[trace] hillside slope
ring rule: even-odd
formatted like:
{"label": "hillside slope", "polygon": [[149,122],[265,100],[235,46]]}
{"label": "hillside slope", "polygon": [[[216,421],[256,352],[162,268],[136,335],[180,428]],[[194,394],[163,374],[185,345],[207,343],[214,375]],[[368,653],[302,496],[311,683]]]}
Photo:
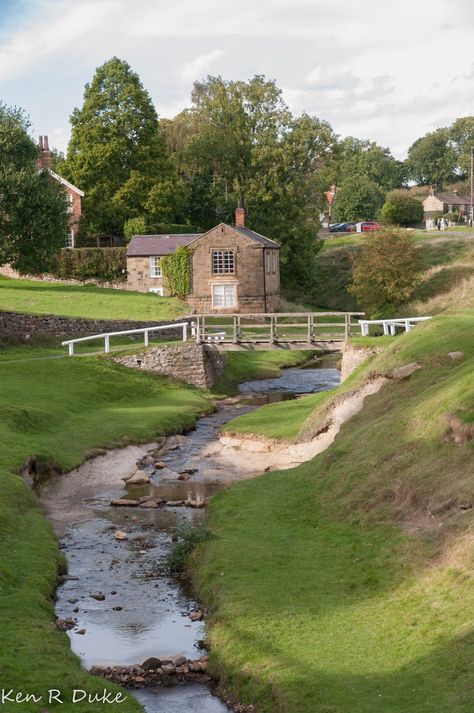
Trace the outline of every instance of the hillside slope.
{"label": "hillside slope", "polygon": [[[296,469],[268,474],[237,486],[213,499],[208,524],[213,536],[199,553],[194,579],[211,612],[208,628],[212,666],[243,700],[258,704],[263,713],[468,713],[472,710],[474,629],[471,612],[474,605],[473,551],[474,543],[474,453],[472,436],[474,417],[474,312],[468,311],[441,317],[396,340],[361,372],[361,379],[392,372],[393,368],[415,361],[422,367],[405,381],[391,380],[376,394],[366,399],[362,411],[345,424],[330,449]],[[447,354],[461,350],[464,356],[453,360]]]}

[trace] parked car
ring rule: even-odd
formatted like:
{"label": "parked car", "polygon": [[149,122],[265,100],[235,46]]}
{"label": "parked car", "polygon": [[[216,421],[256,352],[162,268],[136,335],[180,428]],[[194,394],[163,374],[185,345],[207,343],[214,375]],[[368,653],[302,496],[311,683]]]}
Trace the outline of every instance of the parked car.
{"label": "parked car", "polygon": [[329,232],[347,232],[351,230],[354,225],[354,223],[348,222],[342,222],[344,223],[339,223],[335,224],[330,227]]}
{"label": "parked car", "polygon": [[376,222],[362,222],[361,225],[361,232],[369,232],[374,231],[381,230],[382,226]]}

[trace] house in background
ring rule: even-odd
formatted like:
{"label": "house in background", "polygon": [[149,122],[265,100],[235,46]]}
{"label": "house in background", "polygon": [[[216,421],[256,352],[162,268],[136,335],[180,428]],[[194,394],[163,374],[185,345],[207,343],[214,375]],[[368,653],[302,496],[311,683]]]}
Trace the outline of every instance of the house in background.
{"label": "house in background", "polygon": [[446,193],[438,191],[432,186],[428,196],[423,202],[424,216],[425,221],[434,218],[437,213],[441,213],[454,212],[459,214],[462,219],[470,216],[470,198],[464,196],[460,196],[457,191]]}
{"label": "house in background", "polygon": [[143,292],[154,292],[162,296],[170,295],[163,272],[161,261],[164,256],[174,253],[179,246],[184,246],[190,251],[191,269],[191,287],[187,302],[199,313],[222,313],[273,312],[280,302],[279,244],[245,227],[245,210],[237,207],[235,226],[222,223],[202,234],[148,235],[132,236],[127,252],[127,289]]}
{"label": "house in background", "polygon": [[77,237],[82,210],[82,199],[84,196],[84,192],[53,171],[52,168],[52,158],[49,146],[48,136],[39,136],[39,151],[38,166],[39,170],[46,169],[52,177],[62,185],[65,191],[68,204],[69,222],[68,231],[65,237],[65,247],[74,248],[77,242]]}

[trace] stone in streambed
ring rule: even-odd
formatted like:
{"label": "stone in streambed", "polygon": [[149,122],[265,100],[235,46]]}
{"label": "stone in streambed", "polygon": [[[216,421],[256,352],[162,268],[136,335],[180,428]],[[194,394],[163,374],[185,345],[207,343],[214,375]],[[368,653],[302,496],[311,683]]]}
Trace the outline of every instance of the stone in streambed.
{"label": "stone in streambed", "polygon": [[138,506],[138,501],[136,500],[128,499],[124,498],[120,498],[118,499],[112,500],[110,504],[115,507],[134,507]]}
{"label": "stone in streambed", "polygon": [[55,623],[56,629],[64,632],[69,630],[75,627],[76,625],[76,620],[72,618],[67,618],[63,619],[57,619]]}
{"label": "stone in streambed", "polygon": [[89,595],[92,598],[98,601],[104,601],[105,599],[105,595],[101,593],[94,593]]}
{"label": "stone in streambed", "polygon": [[135,473],[125,479],[126,485],[141,484],[148,484],[150,481],[150,476],[142,470],[138,469],[135,472]]}
{"label": "stone in streambed", "polygon": [[115,540],[116,539],[120,541],[126,540],[128,539],[128,535],[124,532],[119,530],[114,533]]}

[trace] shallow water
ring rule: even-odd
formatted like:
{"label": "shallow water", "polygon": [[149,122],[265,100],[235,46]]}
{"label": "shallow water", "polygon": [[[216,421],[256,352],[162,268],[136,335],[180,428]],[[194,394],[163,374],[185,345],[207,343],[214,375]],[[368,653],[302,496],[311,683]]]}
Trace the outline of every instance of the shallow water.
{"label": "shallow water", "polygon": [[[240,458],[222,459],[218,431],[225,422],[270,400],[282,400],[331,388],[339,384],[339,372],[334,368],[287,369],[278,379],[247,382],[241,385],[241,392],[247,397],[242,402],[220,405],[215,414],[201,418],[189,435],[168,438],[169,450],[159,458],[167,467],[156,471],[152,465],[149,470],[152,481],[146,485],[126,487],[122,479],[129,475],[141,458],[154,450],[157,444],[134,446],[112,451],[85,463],[71,473],[53,478],[42,487],[40,498],[61,540],[61,546],[67,557],[71,579],[59,587],[56,609],[59,618],[75,617],[78,625],[69,632],[72,650],[81,657],[84,666],[139,663],[151,656],[178,655],[197,659],[204,634],[203,623],[190,621],[188,613],[198,606],[190,594],[184,591],[179,581],[167,574],[165,562],[175,530],[183,522],[199,523],[204,516],[204,510],[165,506],[155,510],[110,507],[110,500],[121,497],[137,498],[149,494],[172,500],[207,498],[237,480],[261,473],[269,462],[268,455]],[[147,713],[219,713],[227,709],[204,685],[189,684],[171,689],[148,689],[133,693],[144,705]],[[118,542],[113,536],[117,527],[127,533],[128,540]],[[178,474],[185,469],[195,469],[187,481],[177,480]],[[105,600],[97,601],[92,594],[104,594]]]}

